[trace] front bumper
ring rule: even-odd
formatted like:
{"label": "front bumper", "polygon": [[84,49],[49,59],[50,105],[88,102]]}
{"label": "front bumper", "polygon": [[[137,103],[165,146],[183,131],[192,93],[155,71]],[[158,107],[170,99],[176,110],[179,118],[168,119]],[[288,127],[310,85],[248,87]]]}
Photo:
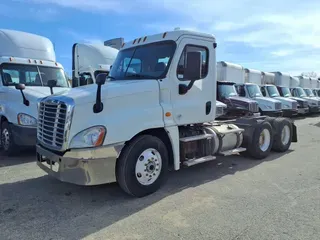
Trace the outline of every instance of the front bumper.
{"label": "front bumper", "polygon": [[27,147],[36,145],[37,133],[37,128],[35,127],[28,127],[11,124],[10,128],[11,128],[12,133],[15,144],[19,146],[25,146]]}
{"label": "front bumper", "polygon": [[283,117],[290,117],[298,115],[298,109],[285,109],[281,110],[283,111]]}
{"label": "front bumper", "polygon": [[72,183],[78,185],[95,185],[116,182],[115,169],[116,171],[116,161],[123,145],[109,146],[91,149],[90,148],[84,149],[71,150],[66,152],[61,156],[48,150],[37,144],[36,148],[37,154],[37,164],[39,167],[50,175],[63,182]]}
{"label": "front bumper", "polygon": [[262,115],[273,117],[282,117],[283,115],[283,111],[281,110],[277,111],[264,111],[263,110]]}
{"label": "front bumper", "polygon": [[309,113],[309,108],[307,107],[305,108],[298,108],[298,114],[305,114]]}
{"label": "front bumper", "polygon": [[320,107],[318,106],[310,106],[309,109],[310,113],[318,113],[320,111]]}

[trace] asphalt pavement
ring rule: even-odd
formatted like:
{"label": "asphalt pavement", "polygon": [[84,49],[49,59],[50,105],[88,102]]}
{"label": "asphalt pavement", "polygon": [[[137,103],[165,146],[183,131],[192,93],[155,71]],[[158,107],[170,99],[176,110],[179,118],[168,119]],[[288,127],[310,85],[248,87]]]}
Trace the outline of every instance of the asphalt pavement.
{"label": "asphalt pavement", "polygon": [[0,154],[0,239],[33,239],[104,239],[120,240],[139,239],[156,240],[187,239],[234,240],[238,239],[267,240],[293,240],[297,239],[316,240],[320,238],[320,117],[312,117],[295,121],[298,128],[298,143],[294,143],[286,154],[271,154],[266,160],[256,161],[236,156],[220,158],[214,161],[198,165],[170,174],[167,184],[155,194],[139,199],[132,198],[123,193],[117,184],[112,184],[90,187],[84,187],[60,182],[47,175],[35,165],[34,150],[21,153],[20,157],[7,158]]}

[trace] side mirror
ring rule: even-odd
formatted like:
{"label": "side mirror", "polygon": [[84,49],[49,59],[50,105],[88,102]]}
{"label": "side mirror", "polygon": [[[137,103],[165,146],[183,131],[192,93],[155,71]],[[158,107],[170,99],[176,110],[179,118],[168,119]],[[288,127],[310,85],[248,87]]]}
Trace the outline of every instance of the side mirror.
{"label": "side mirror", "polygon": [[96,76],[96,84],[98,85],[97,89],[96,98],[96,102],[93,107],[93,111],[94,113],[98,113],[102,111],[103,109],[103,104],[101,100],[101,86],[105,84],[106,79],[108,76],[108,74],[106,73],[101,73]]}
{"label": "side mirror", "polygon": [[25,84],[16,84],[15,87],[17,90],[20,90],[23,100],[23,103],[27,106],[31,105],[30,104],[29,100],[27,100],[25,96],[23,91],[25,88]]}
{"label": "side mirror", "polygon": [[189,81],[190,79],[190,83],[187,85],[183,84],[179,84],[179,94],[182,95],[186,94],[192,87],[195,81],[201,79],[201,71],[202,67],[201,60],[201,53],[199,52],[188,52],[186,58],[187,56],[187,60],[186,67],[184,70],[184,77],[185,81]]}
{"label": "side mirror", "polygon": [[101,73],[97,75],[96,78],[96,83],[99,87],[100,84],[100,86],[105,84],[106,78],[107,80],[108,74],[106,73]]}
{"label": "side mirror", "polygon": [[16,84],[15,87],[17,90],[24,90],[25,88],[25,84],[23,84],[19,83],[21,84]]}
{"label": "side mirror", "polygon": [[201,59],[201,53],[199,52],[188,52],[187,55],[187,60],[186,67],[184,70],[184,78],[187,80],[195,81],[200,79],[201,77],[201,70],[202,66]]}
{"label": "side mirror", "polygon": [[56,87],[57,83],[57,81],[55,80],[48,80],[47,85],[50,89],[51,93],[52,95],[53,93],[53,87]]}

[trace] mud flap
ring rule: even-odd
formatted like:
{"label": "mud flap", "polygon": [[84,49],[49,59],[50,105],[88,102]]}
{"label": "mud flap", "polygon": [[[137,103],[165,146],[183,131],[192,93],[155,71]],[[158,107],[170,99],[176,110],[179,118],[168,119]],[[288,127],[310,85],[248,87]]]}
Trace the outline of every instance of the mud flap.
{"label": "mud flap", "polygon": [[297,142],[297,129],[294,123],[292,123],[292,132],[293,130],[292,135],[292,140],[290,141],[294,142]]}

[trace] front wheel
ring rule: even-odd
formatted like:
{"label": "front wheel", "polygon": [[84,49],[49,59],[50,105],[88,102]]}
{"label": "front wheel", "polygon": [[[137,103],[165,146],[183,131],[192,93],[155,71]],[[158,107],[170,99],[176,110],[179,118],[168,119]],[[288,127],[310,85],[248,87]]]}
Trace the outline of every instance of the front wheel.
{"label": "front wheel", "polygon": [[0,133],[1,141],[1,147],[5,155],[9,156],[13,154],[16,150],[16,145],[15,145],[11,129],[9,124],[7,121],[3,121],[1,125],[1,135]]}
{"label": "front wheel", "polygon": [[156,192],[166,180],[168,171],[168,164],[169,158],[167,149],[164,143],[157,137],[149,135],[143,135],[135,138],[129,142],[121,153],[119,159],[117,160],[116,175],[117,181],[122,189],[129,194],[136,197],[142,197]]}

